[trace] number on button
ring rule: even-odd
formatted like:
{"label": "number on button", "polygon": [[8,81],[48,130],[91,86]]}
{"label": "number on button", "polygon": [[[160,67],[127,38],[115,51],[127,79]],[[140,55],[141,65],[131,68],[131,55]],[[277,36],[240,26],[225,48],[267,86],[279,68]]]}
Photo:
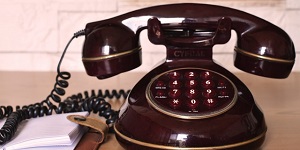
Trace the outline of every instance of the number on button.
{"label": "number on button", "polygon": [[186,92],[186,96],[189,98],[196,98],[198,95],[198,91],[194,89],[191,89]]}
{"label": "number on button", "polygon": [[170,81],[170,88],[180,88],[181,86],[181,82],[177,80],[172,80],[174,81]]}
{"label": "number on button", "polygon": [[194,72],[190,71],[191,72],[186,72],[185,75],[186,78],[191,79],[195,79],[195,77],[196,77]]}
{"label": "number on button", "polygon": [[180,73],[175,71],[170,73],[169,72],[169,77],[172,79],[179,79],[180,77]]}
{"label": "number on button", "polygon": [[173,98],[177,98],[181,95],[181,91],[178,89],[171,89],[170,93],[169,91],[169,96]]}
{"label": "number on button", "polygon": [[179,84],[178,83],[177,79],[176,81],[175,79],[172,84],[175,85]]}
{"label": "number on button", "polygon": [[194,99],[190,99],[192,100],[189,100],[187,104],[190,109],[196,109],[194,108],[198,107],[199,103],[199,100]]}
{"label": "number on button", "polygon": [[194,76],[194,72],[189,72],[189,76]]}
{"label": "number on button", "polygon": [[188,80],[190,81],[187,81],[185,86],[189,88],[195,88],[197,85],[197,81],[193,80]]}

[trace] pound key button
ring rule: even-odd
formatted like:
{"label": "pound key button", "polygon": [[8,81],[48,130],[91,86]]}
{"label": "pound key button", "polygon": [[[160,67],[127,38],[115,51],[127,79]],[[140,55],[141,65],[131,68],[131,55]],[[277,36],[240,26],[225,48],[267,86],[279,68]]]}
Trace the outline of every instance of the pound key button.
{"label": "pound key button", "polygon": [[216,100],[212,98],[207,98],[209,99],[205,99],[203,103],[205,104],[203,105],[206,105],[208,107],[212,107],[216,106],[217,102]]}

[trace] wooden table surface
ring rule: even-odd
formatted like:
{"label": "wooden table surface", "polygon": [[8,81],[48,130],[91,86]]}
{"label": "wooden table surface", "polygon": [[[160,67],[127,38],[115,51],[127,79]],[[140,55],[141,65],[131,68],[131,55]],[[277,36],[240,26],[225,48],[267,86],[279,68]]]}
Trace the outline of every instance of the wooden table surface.
{"label": "wooden table surface", "polygon": [[[282,80],[265,78],[247,74],[245,73],[237,73],[236,75],[246,84],[254,96],[257,103],[261,108],[263,110],[268,128],[266,139],[261,149],[264,150],[293,150],[298,149],[298,145],[300,142],[300,73],[292,73],[289,78]],[[0,105],[27,105],[35,102],[39,102],[48,96],[53,87],[55,79],[56,73],[52,72],[0,72],[0,82],[1,86],[0,91]],[[96,78],[87,76],[84,72],[74,72],[70,81],[70,85],[67,89],[67,96],[87,90],[96,89],[110,89],[117,88],[130,89],[145,73],[127,73],[105,80],[99,80]],[[113,134],[109,134],[106,141],[100,148],[100,150],[122,150],[122,148],[117,142]],[[113,102],[113,108],[117,109],[121,104],[121,102]]]}

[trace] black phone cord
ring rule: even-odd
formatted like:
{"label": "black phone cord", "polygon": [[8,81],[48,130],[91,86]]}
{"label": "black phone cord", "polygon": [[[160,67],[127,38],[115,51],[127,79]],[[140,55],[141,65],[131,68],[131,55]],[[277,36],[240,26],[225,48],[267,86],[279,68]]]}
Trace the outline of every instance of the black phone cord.
{"label": "black phone cord", "polygon": [[[126,91],[122,89],[118,91],[116,90],[107,90],[103,91],[99,89],[97,94],[94,89],[90,93],[86,91],[83,93],[75,94],[66,98],[66,99],[62,101],[60,96],[62,96],[66,93],[64,88],[67,88],[69,84],[67,80],[71,78],[71,74],[68,72],[61,72],[60,69],[61,64],[67,49],[73,39],[85,34],[84,30],[80,31],[75,33],[74,35],[67,44],[58,63],[56,81],[53,89],[47,97],[46,99],[38,103],[32,104],[25,106],[16,106],[16,111],[13,111],[13,106],[0,106],[0,119],[7,118],[4,124],[0,130],[0,145],[4,144],[12,138],[16,132],[19,124],[24,120],[32,118],[40,117],[50,115],[54,112],[57,114],[65,113],[86,111],[95,113],[102,117],[106,117],[106,124],[108,124],[110,128],[110,132],[113,132],[112,125],[118,117],[119,112],[112,109],[110,104],[104,98],[115,99],[126,98],[130,91],[128,90]],[[52,100],[58,104],[56,105],[50,101]]]}

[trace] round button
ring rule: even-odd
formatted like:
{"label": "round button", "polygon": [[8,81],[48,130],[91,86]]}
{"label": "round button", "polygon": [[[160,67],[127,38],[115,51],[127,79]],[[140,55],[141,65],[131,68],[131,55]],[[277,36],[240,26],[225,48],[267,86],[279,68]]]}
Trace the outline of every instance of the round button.
{"label": "round button", "polygon": [[197,99],[191,99],[187,101],[187,104],[189,108],[194,109],[197,107],[198,107],[199,103],[199,100]]}
{"label": "round button", "polygon": [[203,79],[210,79],[214,76],[208,71],[204,71],[200,73],[200,78]]}
{"label": "round button", "polygon": [[175,72],[171,72],[168,74],[169,78],[174,79],[179,79],[181,77],[181,73],[177,71],[173,71]]}
{"label": "round button", "polygon": [[187,97],[192,99],[197,97],[199,95],[199,91],[195,89],[190,89],[188,90],[187,90],[185,94]]}
{"label": "round button", "polygon": [[217,102],[216,100],[212,98],[207,98],[209,99],[205,99],[203,103],[205,103],[203,104],[209,107],[211,107],[216,106]]}
{"label": "round button", "polygon": [[193,88],[197,87],[198,83],[198,81],[196,80],[188,80],[187,82],[186,80],[185,86],[188,88]]}
{"label": "round button", "polygon": [[219,93],[220,96],[228,96],[228,94],[229,94],[227,90],[220,90]]}
{"label": "round button", "polygon": [[172,98],[178,98],[181,94],[181,90],[179,89],[170,89],[168,94],[170,94],[168,95]]}
{"label": "round button", "polygon": [[195,72],[191,71],[187,72],[186,72],[184,76],[186,77],[184,78],[191,79],[195,79],[196,77],[196,76]]}
{"label": "round button", "polygon": [[170,99],[169,102],[170,107],[174,109],[176,109],[180,107],[182,102],[181,100],[177,99]]}
{"label": "round button", "polygon": [[164,81],[159,80],[159,81],[156,82],[156,87],[161,87],[165,86],[165,85]]}
{"label": "round button", "polygon": [[207,98],[213,98],[216,94],[215,90],[211,89],[206,89],[206,90],[202,92],[202,95]]}
{"label": "round button", "polygon": [[165,91],[161,90],[157,90],[156,95],[157,96],[165,96],[166,95]]}
{"label": "round button", "polygon": [[180,88],[181,87],[181,83],[180,80],[171,80],[169,83],[169,87],[172,88]]}
{"label": "round button", "polygon": [[201,82],[201,86],[204,88],[210,88],[214,87],[215,83],[211,80],[205,80]]}
{"label": "round button", "polygon": [[227,87],[226,86],[226,81],[224,80],[219,80],[218,83],[218,87],[223,88]]}

